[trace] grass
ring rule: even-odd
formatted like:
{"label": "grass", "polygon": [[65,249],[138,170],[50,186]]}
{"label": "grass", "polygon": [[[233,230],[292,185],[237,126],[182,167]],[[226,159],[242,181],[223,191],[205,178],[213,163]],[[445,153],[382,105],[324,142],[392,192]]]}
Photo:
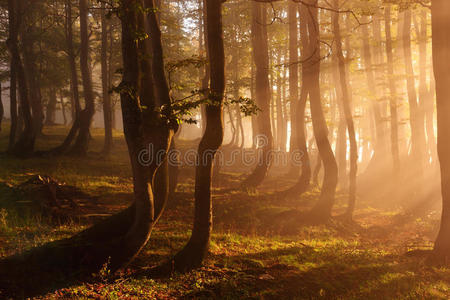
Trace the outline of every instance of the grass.
{"label": "grass", "polygon": [[[336,218],[324,225],[313,226],[302,223],[301,216],[318,198],[318,190],[313,190],[300,199],[279,199],[277,191],[293,182],[278,176],[267,179],[263,188],[251,194],[238,190],[242,170],[224,170],[226,175],[214,189],[214,228],[209,255],[203,267],[186,274],[174,274],[171,278],[159,279],[144,278],[137,275],[136,270],[153,266],[175,254],[189,238],[193,212],[193,169],[183,169],[181,173],[181,185],[154,231],[148,245],[134,262],[113,281],[107,279],[107,266],[94,282],[74,284],[37,297],[41,299],[67,298],[72,299],[169,299],[185,298],[206,299],[213,298],[232,299],[448,299],[450,295],[450,268],[428,266],[424,257],[404,255],[408,251],[414,249],[431,249],[438,225],[438,216],[432,215],[418,219],[407,217],[396,211],[385,211],[373,208],[361,198],[355,216],[355,223],[345,223]],[[36,214],[24,214],[17,206],[18,197],[10,188],[24,181],[32,174],[46,174],[78,187],[100,199],[96,212],[112,213],[125,207],[130,203],[132,186],[126,148],[120,134],[115,135],[116,146],[111,156],[106,159],[95,153],[100,151],[102,144],[102,130],[93,130],[92,154],[85,158],[37,158],[22,160],[0,154],[0,257],[5,257],[56,239],[67,237],[90,224],[74,222],[55,224]],[[68,128],[54,127],[45,131],[46,137],[40,139],[37,148],[42,149],[57,145]],[[335,215],[344,210],[345,195],[338,193]],[[0,134],[0,150],[7,149],[6,127]]]}

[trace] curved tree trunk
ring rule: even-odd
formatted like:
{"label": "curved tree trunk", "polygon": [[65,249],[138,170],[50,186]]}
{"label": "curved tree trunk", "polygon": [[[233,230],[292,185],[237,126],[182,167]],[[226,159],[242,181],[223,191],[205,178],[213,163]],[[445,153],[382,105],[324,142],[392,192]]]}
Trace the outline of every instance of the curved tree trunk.
{"label": "curved tree trunk", "polygon": [[337,164],[328,137],[328,131],[326,122],[322,107],[320,89],[320,52],[319,29],[317,0],[310,2],[314,7],[309,7],[310,15],[308,25],[310,53],[313,53],[312,57],[306,64],[308,68],[307,72],[311,79],[311,87],[309,92],[310,98],[311,113],[314,133],[318,149],[324,168],[324,177],[320,197],[318,202],[312,210],[311,213],[314,219],[318,221],[326,220],[331,216],[331,212],[335,199],[335,194],[337,183]]}
{"label": "curved tree trunk", "polygon": [[[297,164],[299,161],[298,157],[300,154],[301,174],[296,184],[285,192],[288,195],[292,195],[299,196],[305,192],[306,192],[310,185],[311,179],[311,166],[310,157],[308,152],[305,117],[305,112],[309,91],[311,81],[307,71],[307,66],[303,62],[302,67],[302,82],[300,95],[300,99],[296,100],[297,104],[293,106],[296,118],[291,118],[291,124],[295,127],[291,127],[292,137],[297,141],[293,143],[291,141],[291,147],[297,146],[297,149],[291,150],[291,162]],[[302,55],[301,60],[306,61],[310,55],[309,38],[307,32],[307,25],[308,13],[307,8],[303,5],[298,6],[300,17],[300,34],[302,50]],[[294,50],[290,48],[294,53],[294,58],[296,57],[297,49]],[[294,94],[291,96],[295,96],[295,89],[296,85],[294,83]],[[291,106],[294,103],[291,97]],[[290,77],[290,87],[292,82]],[[290,8],[294,8],[292,4]],[[295,79],[296,74],[293,75]]]}
{"label": "curved tree trunk", "polygon": [[[152,104],[156,108],[171,110],[168,86],[164,76],[161,41],[153,3],[148,3],[149,19],[149,34],[152,38],[152,53],[139,53],[134,33],[139,30],[144,32],[145,28],[138,27],[136,7],[140,0],[124,0],[119,8],[122,22],[122,45],[124,68],[122,83],[121,100],[125,134],[133,172],[134,196],[134,204],[124,211],[89,228],[71,238],[53,242],[20,255],[0,260],[0,271],[11,270],[9,278],[0,275],[1,283],[30,272],[53,272],[60,276],[64,274],[77,277],[90,275],[106,265],[113,272],[129,263],[141,250],[147,242],[154,224],[161,213],[167,189],[162,187],[165,181],[154,177],[156,172],[165,161],[165,157],[158,157],[162,151],[167,153],[173,133],[172,127],[173,121],[166,122],[168,114],[161,114],[153,110],[142,109],[143,102]],[[158,84],[155,95],[144,95],[150,99],[141,99],[140,84],[141,73],[150,71],[140,69],[139,57],[152,57],[152,74]],[[146,164],[141,158],[142,151],[148,149],[148,144],[153,146],[150,163]],[[20,285],[29,285],[35,288],[39,277],[31,276],[34,282],[20,281]]]}
{"label": "curved tree trunk", "polygon": [[80,36],[81,40],[80,49],[80,66],[82,77],[84,98],[85,100],[85,107],[82,115],[80,115],[78,135],[70,151],[71,154],[82,156],[86,155],[88,150],[90,138],[90,128],[93,116],[95,111],[93,90],[91,72],[89,64],[89,46],[88,23],[88,9],[89,11],[87,0],[79,0],[80,9]]}
{"label": "curved tree trunk", "polygon": [[80,128],[81,120],[86,118],[86,111],[81,109],[80,99],[78,85],[78,74],[76,66],[76,59],[74,47],[73,34],[72,2],[71,0],[66,0],[65,7],[65,31],[67,46],[67,52],[70,69],[70,82],[72,105],[72,125],[70,130],[62,144],[50,150],[45,152],[51,155],[58,155],[66,153],[77,136]]}
{"label": "curved tree trunk", "polygon": [[[355,208],[356,196],[356,186],[357,164],[358,157],[355,128],[352,115],[351,102],[351,95],[348,90],[347,74],[345,60],[342,49],[342,41],[339,20],[339,14],[334,12],[332,20],[333,30],[336,46],[336,55],[338,62],[340,87],[342,92],[342,103],[350,144],[350,163],[349,186],[349,202],[346,214],[351,220]],[[339,0],[334,0],[334,7],[339,8]]]}
{"label": "curved tree trunk", "polygon": [[270,101],[271,103],[269,76],[269,64],[268,41],[266,22],[266,8],[264,3],[259,3],[252,1],[252,36],[253,58],[256,66],[255,83],[255,93],[256,103],[261,110],[256,117],[258,128],[257,146],[260,150],[260,154],[257,161],[257,165],[253,172],[249,176],[242,184],[243,187],[251,188],[255,188],[260,185],[266,176],[272,160],[272,154],[273,140],[270,117]]}
{"label": "curved tree trunk", "polygon": [[212,226],[212,212],[211,189],[212,166],[214,157],[223,140],[222,109],[222,105],[225,88],[224,50],[222,24],[221,0],[205,0],[207,23],[206,29],[208,37],[208,41],[210,68],[210,93],[209,97],[213,104],[206,106],[206,113],[207,119],[205,131],[198,148],[195,188],[195,208],[194,223],[191,237],[187,244],[180,252],[176,254],[173,260],[173,268],[178,271],[186,271],[200,266],[208,250],[209,243]]}

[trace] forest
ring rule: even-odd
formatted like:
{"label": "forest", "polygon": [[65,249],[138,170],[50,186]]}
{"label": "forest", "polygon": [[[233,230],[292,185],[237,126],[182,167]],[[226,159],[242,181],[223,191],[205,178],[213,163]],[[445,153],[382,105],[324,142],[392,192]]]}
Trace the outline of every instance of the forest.
{"label": "forest", "polygon": [[450,299],[450,0],[0,0],[0,299]]}

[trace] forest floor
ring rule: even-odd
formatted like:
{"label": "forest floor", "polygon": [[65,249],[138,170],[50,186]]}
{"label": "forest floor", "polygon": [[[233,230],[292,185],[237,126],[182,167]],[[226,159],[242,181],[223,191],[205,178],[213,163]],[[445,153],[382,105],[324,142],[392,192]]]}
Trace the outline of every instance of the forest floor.
{"label": "forest floor", "polygon": [[[312,206],[318,196],[318,190],[314,189],[300,198],[279,198],[279,191],[293,183],[291,178],[271,175],[257,192],[251,193],[238,189],[244,174],[225,170],[213,191],[214,211],[214,228],[209,255],[203,267],[186,274],[174,274],[170,278],[152,279],[136,275],[143,268],[154,266],[175,254],[189,239],[193,213],[193,169],[182,169],[178,190],[157,225],[147,246],[131,266],[111,282],[102,271],[93,282],[74,284],[60,288],[46,287],[48,292],[37,296],[37,299],[65,298],[70,299],[175,299],[179,298],[264,299],[450,299],[450,268],[429,266],[420,251],[407,252],[411,250],[430,250],[439,225],[439,217],[436,213],[420,218],[408,216],[398,210],[394,211],[371,207],[369,199],[359,199],[354,221],[350,223],[336,217],[326,224],[315,226],[302,223],[302,213]],[[37,158],[22,160],[0,154],[0,258],[9,256],[53,240],[71,236],[101,217],[123,209],[130,204],[132,187],[126,147],[119,134],[115,136],[116,145],[113,153],[107,159],[94,152],[100,151],[102,144],[102,130],[93,130],[92,154],[85,158],[62,157],[58,158]],[[14,192],[17,186],[36,174],[47,175],[80,189],[91,196],[92,203],[79,202],[77,209],[67,208],[74,217],[58,221],[25,211],[20,207],[28,203]],[[59,143],[67,130],[61,126],[45,130],[46,136],[40,139],[37,147],[43,150]],[[336,207],[332,215],[337,216],[345,210],[345,194],[338,193]],[[6,150],[8,129],[0,131],[0,151]]]}

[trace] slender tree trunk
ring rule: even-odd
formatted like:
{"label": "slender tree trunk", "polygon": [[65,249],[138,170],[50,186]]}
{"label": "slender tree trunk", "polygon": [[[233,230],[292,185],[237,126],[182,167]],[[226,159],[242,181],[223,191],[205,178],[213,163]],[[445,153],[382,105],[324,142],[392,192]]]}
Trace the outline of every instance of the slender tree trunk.
{"label": "slender tree trunk", "polygon": [[403,51],[405,63],[406,80],[407,84],[408,100],[410,111],[411,139],[412,146],[411,157],[416,167],[417,165],[417,176],[421,175],[424,169],[424,146],[426,145],[425,138],[423,113],[420,108],[420,103],[418,103],[417,95],[416,91],[413,67],[411,51],[411,10],[409,9],[404,12],[404,23],[402,41],[403,39]]}
{"label": "slender tree trunk", "polygon": [[[44,121],[44,116],[40,86],[40,80],[39,75],[37,71],[36,60],[37,53],[35,53],[34,49],[34,44],[33,37],[35,28],[33,23],[27,29],[22,40],[23,47],[24,67],[25,75],[29,89],[29,96],[32,113],[33,135],[36,136],[41,134]],[[28,22],[35,22],[32,20]]]}
{"label": "slender tree trunk", "polygon": [[195,188],[195,207],[194,224],[191,237],[187,244],[174,258],[174,269],[180,271],[186,271],[196,267],[200,266],[208,250],[209,243],[212,227],[212,212],[211,189],[212,165],[215,154],[222,142],[223,138],[222,111],[222,105],[225,88],[225,70],[224,66],[225,62],[222,25],[221,0],[208,0],[205,2],[207,22],[206,30],[208,37],[208,43],[210,67],[210,88],[211,92],[209,96],[214,105],[206,105],[207,124],[204,135],[200,142],[198,149]]}
{"label": "slender tree trunk", "polygon": [[107,51],[108,45],[108,33],[106,17],[106,7],[104,2],[102,2],[101,7],[101,25],[102,29],[101,34],[101,63],[102,85],[103,107],[104,118],[105,136],[103,151],[104,154],[109,154],[112,148],[113,143],[112,130],[112,117],[111,100],[108,83],[109,82],[108,77]]}
{"label": "slender tree trunk", "polygon": [[24,128],[13,148],[13,153],[18,156],[28,156],[32,154],[34,150],[35,137],[33,129],[33,123],[29,98],[29,91],[21,56],[20,56],[18,40],[19,28],[21,28],[23,13],[23,7],[24,3],[22,1],[8,1],[8,9],[10,14],[15,15],[13,19],[14,23],[10,24],[10,36],[7,42],[8,47],[17,70],[17,79],[19,90],[19,96],[24,125]]}
{"label": "slender tree trunk", "polygon": [[0,133],[2,129],[2,123],[4,115],[4,110],[2,95],[2,85],[0,81]]}
{"label": "slender tree trunk", "polygon": [[[425,158],[425,164],[429,165],[429,158],[434,156],[436,144],[434,130],[434,106],[430,91],[427,86],[427,42],[428,38],[427,31],[427,11],[425,10],[420,11],[419,20],[414,17],[415,23],[416,35],[418,39],[419,49],[419,105],[420,113],[425,120],[425,128],[427,140],[427,148],[424,152],[426,153]],[[430,90],[435,87],[430,86]],[[430,84],[432,84],[432,80]]]}
{"label": "slender tree trunk", "polygon": [[394,173],[398,173],[400,166],[400,161],[398,139],[398,119],[397,98],[396,83],[394,77],[394,63],[392,46],[391,23],[391,6],[387,6],[385,9],[385,26],[386,44],[387,64],[388,80],[390,93],[389,102],[390,111],[391,147],[391,153],[393,161],[393,167]]}
{"label": "slender tree trunk", "polygon": [[[204,4],[204,0],[199,0],[199,48],[199,52],[201,56],[206,62],[203,68],[200,73],[200,89],[204,98],[208,95],[207,90],[209,86],[210,69],[207,64],[209,60],[208,39],[207,33],[204,29],[206,25],[207,21],[206,16],[206,5]],[[205,105],[201,105],[200,109],[202,134],[203,135],[206,128],[206,116]]]}
{"label": "slender tree trunk", "polygon": [[82,76],[83,88],[85,103],[85,107],[80,114],[79,130],[77,138],[70,152],[75,155],[82,156],[86,155],[88,150],[90,138],[90,128],[93,116],[95,111],[91,72],[89,64],[89,47],[88,24],[88,9],[89,11],[87,0],[79,0],[80,8],[80,35],[81,39],[80,50],[80,67]]}
{"label": "slender tree trunk", "polygon": [[[114,32],[112,24],[109,28],[109,36],[108,34],[109,41],[109,45],[108,66],[108,87],[112,88],[113,84],[113,79],[116,71],[114,68],[113,60],[114,56]],[[116,108],[115,110],[116,103],[114,102],[113,95],[110,95],[111,103],[111,117],[112,129],[117,129],[116,120]]]}
{"label": "slender tree trunk", "polygon": [[76,59],[74,47],[73,34],[73,23],[74,21],[72,17],[72,0],[66,0],[66,31],[67,29],[66,35],[68,56],[70,68],[71,78],[70,76],[71,83],[72,93],[74,100],[76,117],[81,110],[81,106],[79,97],[78,80],[78,74],[76,66]]}
{"label": "slender tree trunk", "polygon": [[[378,100],[377,83],[373,68],[372,50],[371,49],[369,40],[370,36],[368,29],[368,25],[361,26],[362,39],[363,43],[362,52],[362,56],[369,89],[371,96],[369,100],[371,103],[370,108],[374,124],[374,128],[375,134],[372,134],[375,140],[373,149],[374,153],[366,169],[365,173],[370,175],[373,179],[373,176],[382,177],[382,173],[380,171],[385,167],[385,154],[386,150],[385,133],[380,106]],[[367,16],[364,16],[360,21],[366,24],[369,20]]]}
{"label": "slender tree trunk", "polygon": [[74,47],[73,34],[72,2],[72,0],[66,0],[65,7],[65,11],[66,17],[65,24],[67,48],[67,53],[69,62],[70,70],[70,82],[72,105],[72,113],[73,120],[71,128],[68,134],[62,144],[55,148],[50,150],[49,153],[56,154],[61,154],[66,152],[69,148],[79,132],[80,129],[81,119],[87,115],[81,112],[81,108],[79,92],[78,85],[78,74],[76,66],[76,59]]}
{"label": "slender tree trunk", "polygon": [[[356,186],[357,164],[358,157],[355,128],[352,115],[351,102],[351,95],[348,90],[347,73],[345,60],[342,49],[342,41],[339,20],[339,13],[333,13],[333,20],[332,18],[333,29],[336,46],[336,54],[338,61],[340,83],[342,94],[342,102],[348,133],[350,144],[350,163],[349,186],[349,204],[347,210],[347,216],[352,217],[355,208],[356,196]],[[339,8],[339,0],[334,0],[334,7]]]}
{"label": "slender tree trunk", "polygon": [[62,91],[60,91],[60,98],[61,110],[63,118],[63,124],[66,125],[67,125],[67,121],[66,106],[64,102],[64,99]]}
{"label": "slender tree trunk", "polygon": [[55,88],[50,88],[49,91],[49,98],[46,110],[46,114],[45,123],[46,126],[50,126],[55,125],[55,118],[57,102],[57,97]]}
{"label": "slender tree trunk", "polygon": [[[298,197],[309,189],[312,174],[310,158],[308,151],[305,116],[306,105],[309,93],[311,82],[310,76],[308,76],[308,67],[305,62],[301,66],[302,72],[302,80],[300,98],[294,106],[296,118],[292,119],[291,128],[292,133],[291,138],[296,139],[297,150],[291,151],[291,162],[296,165],[301,165],[301,173],[296,184],[285,192],[289,195],[291,194]],[[308,9],[303,4],[298,6],[299,11],[301,48],[301,60],[306,62],[311,55],[310,50],[308,32]],[[295,73],[291,75],[295,77]]]}
{"label": "slender tree trunk", "polygon": [[447,35],[450,30],[450,2],[445,0],[432,0],[432,5],[431,9],[432,17],[432,23],[433,65],[435,77],[436,87],[437,121],[438,131],[437,140],[439,161],[440,161],[442,196],[443,206],[440,230],[435,243],[434,252],[438,258],[448,262],[450,258],[450,117],[450,60],[449,56],[450,50],[450,40]]}
{"label": "slender tree trunk", "polygon": [[[11,56],[10,61],[10,86],[9,90],[10,106],[10,117],[11,121],[9,139],[8,148],[8,152],[11,153],[16,140],[16,133],[18,124],[17,97],[17,71],[16,63],[15,59]],[[9,14],[9,23],[12,24],[16,21],[10,21],[16,17],[12,14]],[[12,31],[10,30],[10,36]]]}
{"label": "slender tree trunk", "polygon": [[270,117],[270,101],[271,97],[270,93],[269,72],[269,63],[268,40],[266,24],[266,8],[264,3],[257,3],[252,1],[252,37],[253,57],[256,67],[255,82],[255,92],[256,102],[261,110],[256,117],[258,130],[258,140],[260,150],[260,154],[257,165],[253,172],[243,183],[243,187],[255,188],[260,185],[266,176],[270,166],[272,159],[273,136],[272,135]]}
{"label": "slender tree trunk", "polygon": [[298,42],[298,26],[297,9],[299,5],[293,1],[289,1],[288,6],[289,37],[289,99],[291,110],[291,129],[290,148],[291,172],[299,173],[299,166],[293,164],[293,155],[294,151],[299,150],[298,141],[296,136],[296,132],[298,129],[298,117],[299,112],[297,111],[299,99],[299,92],[298,88],[299,84],[299,77],[298,62],[299,58],[298,51],[299,47]]}
{"label": "slender tree trunk", "polygon": [[[277,133],[277,148],[281,151],[285,151],[285,145],[282,144],[286,142],[283,139],[284,126],[283,124],[284,122],[282,106],[282,85],[281,70],[279,69],[277,70],[276,81],[277,90],[276,101],[276,121],[277,127],[276,125]],[[281,55],[279,52],[278,57],[278,65],[281,65]]]}
{"label": "slender tree trunk", "polygon": [[[339,184],[342,189],[344,189],[347,183],[347,132],[347,127],[344,109],[343,89],[341,84],[339,59],[338,54],[338,49],[336,33],[336,29],[333,27],[333,32],[335,40],[335,47],[334,52],[332,56],[332,76],[335,87],[336,106],[338,107],[339,115],[339,121],[337,133],[336,146],[336,152],[335,150],[338,166],[338,172]],[[338,26],[339,24],[336,25],[335,14],[333,13],[331,17],[333,26]],[[339,37],[340,39],[340,32]]]}
{"label": "slender tree trunk", "polygon": [[314,6],[313,8],[309,7],[310,15],[308,25],[310,53],[313,53],[312,57],[307,64],[308,68],[307,72],[311,80],[311,87],[309,91],[310,99],[311,112],[314,134],[321,159],[324,166],[324,176],[320,198],[318,202],[311,212],[313,216],[317,220],[325,220],[331,217],[331,212],[335,199],[335,193],[337,184],[338,176],[337,164],[328,137],[328,131],[326,122],[322,107],[320,89],[320,53],[319,26],[318,17],[317,0],[311,2]]}

